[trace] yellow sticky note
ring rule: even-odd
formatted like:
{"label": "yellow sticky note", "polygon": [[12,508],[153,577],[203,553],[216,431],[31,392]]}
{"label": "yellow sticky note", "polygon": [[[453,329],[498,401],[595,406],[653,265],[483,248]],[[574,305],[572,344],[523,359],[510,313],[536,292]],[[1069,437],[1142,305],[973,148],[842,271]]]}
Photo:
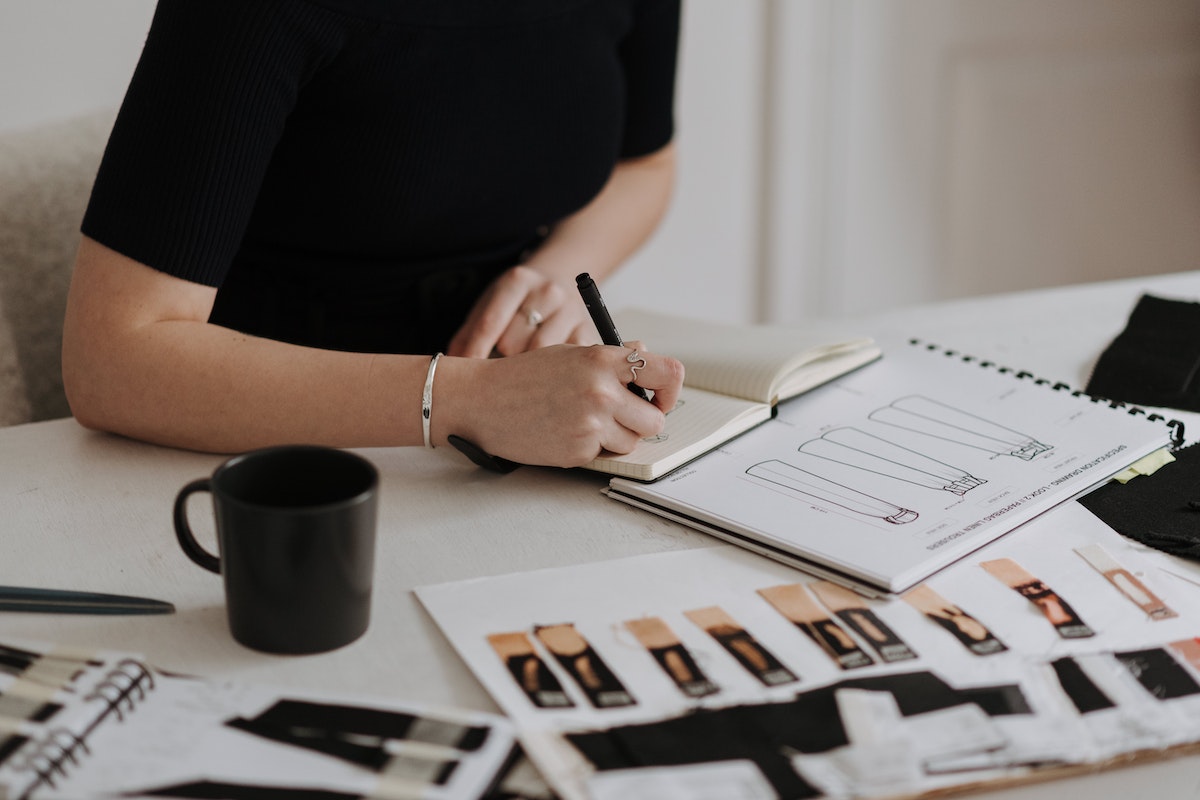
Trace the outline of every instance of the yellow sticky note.
{"label": "yellow sticky note", "polygon": [[1124,484],[1138,475],[1151,475],[1163,466],[1176,460],[1167,447],[1146,455],[1112,478],[1120,483]]}

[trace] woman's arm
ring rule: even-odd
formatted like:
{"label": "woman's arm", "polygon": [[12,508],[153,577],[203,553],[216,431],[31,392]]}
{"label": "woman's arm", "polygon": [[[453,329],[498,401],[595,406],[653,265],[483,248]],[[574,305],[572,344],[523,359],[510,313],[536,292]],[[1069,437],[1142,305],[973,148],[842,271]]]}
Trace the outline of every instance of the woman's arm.
{"label": "woman's arm", "polygon": [[[420,408],[430,358],[423,356],[363,354],[320,350],[250,336],[206,322],[216,291],[157,271],[85,237],[81,245],[68,299],[63,342],[63,378],[73,413],[83,425],[161,444],[205,451],[232,452],[286,442],[307,442],[347,447],[419,444],[423,441]],[[603,448],[626,453],[640,438],[661,431],[664,411],[673,406],[682,380],[682,366],[672,359],[647,354],[647,368],[638,372],[638,384],[656,391],[654,406],[638,399],[623,387],[630,375],[623,348],[563,347],[498,360],[444,358],[436,371],[431,428],[434,444],[444,444],[449,433],[461,434],[492,453],[524,463],[570,466],[586,463]]]}
{"label": "woman's arm", "polygon": [[[490,355],[493,349],[507,355],[563,342],[594,343],[599,339],[575,288],[575,276],[586,271],[599,282],[612,273],[646,241],[659,224],[669,204],[675,173],[675,145],[669,144],[652,154],[619,162],[603,189],[588,205],[559,223],[539,249],[522,265],[506,271],[484,293],[449,346],[448,354],[481,358]],[[540,325],[531,324],[528,314],[534,310],[544,318]]]}
{"label": "woman's arm", "polygon": [[80,247],[68,297],[64,329],[63,378],[72,411],[83,425],[158,443],[201,450],[229,452],[286,441],[306,441],[347,445],[396,444],[420,441],[419,418],[407,419],[396,398],[388,399],[383,390],[388,385],[402,395],[422,391],[414,384],[422,359],[386,359],[305,348],[246,335],[206,322],[217,290],[159,272],[85,237]]}

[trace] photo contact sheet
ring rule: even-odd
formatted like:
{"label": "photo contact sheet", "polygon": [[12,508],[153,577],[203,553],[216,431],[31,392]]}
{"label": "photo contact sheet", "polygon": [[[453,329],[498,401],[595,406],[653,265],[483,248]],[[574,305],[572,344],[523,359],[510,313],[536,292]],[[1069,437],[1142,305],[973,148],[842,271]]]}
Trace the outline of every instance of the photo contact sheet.
{"label": "photo contact sheet", "polygon": [[[521,728],[562,743],[530,754],[564,796],[639,798],[639,785],[682,798],[695,783],[761,786],[763,797],[918,792],[973,782],[982,775],[1011,776],[1068,764],[1098,763],[1125,752],[1130,744],[1160,749],[1200,740],[1200,589],[1148,566],[1137,552],[1080,507],[1072,505],[1048,514],[1068,546],[1048,552],[1030,531],[1020,531],[898,597],[869,599],[837,583],[817,579],[733,547],[706,548],[420,589],[417,594],[472,669]],[[515,637],[539,666],[564,697],[554,704],[539,702],[525,671],[513,669],[495,643]],[[882,764],[897,770],[880,786]]]}

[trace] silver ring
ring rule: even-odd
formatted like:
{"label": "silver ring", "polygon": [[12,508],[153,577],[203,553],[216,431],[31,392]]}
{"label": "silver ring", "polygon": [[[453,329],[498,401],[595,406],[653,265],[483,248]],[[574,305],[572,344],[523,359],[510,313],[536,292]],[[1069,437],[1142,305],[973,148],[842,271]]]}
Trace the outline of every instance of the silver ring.
{"label": "silver ring", "polygon": [[626,360],[630,365],[632,379],[635,383],[637,379],[637,370],[644,369],[647,363],[637,350],[635,350],[627,356]]}
{"label": "silver ring", "polygon": [[529,325],[535,328],[540,327],[544,320],[543,316],[537,309],[531,309],[526,312],[526,315]]}

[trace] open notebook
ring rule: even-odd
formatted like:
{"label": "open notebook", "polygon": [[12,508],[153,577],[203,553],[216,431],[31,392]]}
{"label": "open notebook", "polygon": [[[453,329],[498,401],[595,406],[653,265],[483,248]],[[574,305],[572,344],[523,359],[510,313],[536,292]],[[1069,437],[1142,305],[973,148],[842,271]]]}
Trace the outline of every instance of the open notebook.
{"label": "open notebook", "polygon": [[879,358],[880,350],[870,338],[856,338],[839,341],[815,341],[783,327],[727,325],[633,309],[615,315],[617,326],[627,337],[645,342],[649,348],[678,358],[686,366],[685,384],[678,406],[668,414],[665,430],[658,438],[643,440],[629,455],[603,454],[587,465],[588,469],[643,481],[655,480],[772,417],[777,402],[799,395]]}

